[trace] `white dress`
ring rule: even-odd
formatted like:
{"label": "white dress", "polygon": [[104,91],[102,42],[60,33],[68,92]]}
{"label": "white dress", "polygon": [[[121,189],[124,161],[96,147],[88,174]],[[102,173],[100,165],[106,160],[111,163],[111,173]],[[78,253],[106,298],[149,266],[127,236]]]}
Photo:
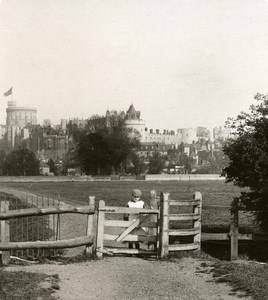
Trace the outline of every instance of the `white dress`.
{"label": "white dress", "polygon": [[[136,202],[132,201],[130,201],[127,203],[127,207],[132,208],[144,208],[145,204],[145,202],[141,200],[140,200]],[[130,233],[134,234],[143,235],[147,235],[146,230],[147,232],[147,228],[143,227],[141,228],[136,228]],[[136,221],[139,216],[139,214],[131,214],[128,216],[128,220],[131,221]]]}

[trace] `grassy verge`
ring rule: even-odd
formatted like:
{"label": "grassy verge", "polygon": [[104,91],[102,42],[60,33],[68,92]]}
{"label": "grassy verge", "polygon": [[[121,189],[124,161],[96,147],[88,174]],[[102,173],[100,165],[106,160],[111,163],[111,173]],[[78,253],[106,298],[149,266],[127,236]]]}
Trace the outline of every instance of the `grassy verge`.
{"label": "grassy verge", "polygon": [[[7,300],[24,299],[32,300],[35,299],[41,299],[52,300],[56,299],[53,295],[54,291],[59,289],[58,280],[58,275],[49,276],[44,274],[29,273],[23,272],[11,272],[0,270],[0,299],[9,299]],[[46,284],[40,285],[41,282]]]}
{"label": "grassy verge", "polygon": [[259,300],[268,299],[268,268],[267,264],[263,265],[259,264],[255,262],[249,262],[245,261],[241,262],[236,262],[219,261],[215,262],[211,271],[216,282],[225,283],[229,284],[232,288],[232,293],[235,295],[237,291],[242,291],[248,296],[252,296],[253,299]]}

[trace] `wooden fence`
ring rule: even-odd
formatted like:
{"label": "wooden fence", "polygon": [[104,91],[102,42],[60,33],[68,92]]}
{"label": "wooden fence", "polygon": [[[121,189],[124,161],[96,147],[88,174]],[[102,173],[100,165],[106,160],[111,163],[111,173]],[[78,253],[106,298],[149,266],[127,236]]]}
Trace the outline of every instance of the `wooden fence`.
{"label": "wooden fence", "polygon": [[[150,209],[138,209],[123,207],[106,206],[104,201],[100,199],[97,211],[95,207],[95,197],[89,197],[89,205],[78,207],[55,204],[51,206],[39,205],[34,204],[29,206],[16,207],[10,210],[10,200],[7,196],[0,203],[0,251],[2,251],[2,265],[8,264],[10,255],[16,251],[29,251],[33,249],[40,251],[46,249],[59,249],[86,246],[86,253],[92,253],[92,246],[96,247],[96,253],[100,257],[105,253],[110,254],[114,253],[123,254],[142,254],[155,255],[161,258],[165,257],[171,252],[185,250],[199,250],[201,246],[201,241],[230,241],[231,260],[238,258],[238,240],[263,240],[268,241],[268,237],[260,234],[239,234],[239,211],[246,210],[239,206],[237,201],[233,202],[232,206],[213,205],[207,206],[202,205],[202,196],[200,192],[194,192],[193,199],[177,200],[171,198],[169,193],[162,193],[158,197],[155,191],[151,191],[150,202]],[[217,233],[201,232],[201,209],[205,210],[214,209],[230,209],[230,231],[223,233]],[[87,215],[86,236],[60,240],[60,215],[69,213]],[[31,238],[28,231],[28,236],[20,235],[19,231],[28,226],[30,217],[43,218],[48,216],[57,218],[52,223],[53,234],[51,240],[48,234],[40,232],[38,237]],[[124,221],[122,218],[124,214],[138,214],[139,218],[134,221]],[[16,235],[23,237],[19,242],[18,237],[12,240],[10,233],[10,226],[13,220]],[[134,243],[141,242],[143,246],[139,249],[128,249],[128,243]],[[18,218],[25,218],[24,222],[16,223]],[[35,227],[39,227],[44,223],[37,222]],[[45,222],[45,218],[40,220]],[[95,219],[97,224],[93,224]]]}
{"label": "wooden fence", "polygon": [[[10,256],[10,252],[19,250],[24,251],[33,250],[34,249],[38,251],[46,249],[59,249],[76,247],[81,246],[86,246],[86,253],[90,253],[93,242],[92,225],[93,227],[93,216],[95,212],[95,197],[89,197],[89,205],[79,207],[67,205],[46,207],[32,207],[25,209],[17,209],[9,210],[10,203],[6,198],[5,201],[0,201],[0,242],[0,250],[2,252],[0,264],[5,265],[9,265]],[[49,236],[39,236],[38,240],[25,240],[22,236],[21,241],[16,241],[12,242],[10,239],[10,221],[22,218],[52,216],[53,216],[58,216],[58,225],[52,229],[56,230],[56,239],[52,237],[53,240],[49,240]],[[87,223],[86,236],[78,237],[66,240],[60,240],[59,237],[60,215],[65,214],[87,214]],[[35,231],[40,226],[39,221],[35,225]],[[43,238],[48,240],[40,240],[42,238]],[[19,226],[23,226],[22,222]],[[27,231],[30,227],[27,227]]]}
{"label": "wooden fence", "polygon": [[208,210],[213,209],[220,210],[224,210],[228,209],[230,212],[230,228],[229,232],[221,233],[202,233],[202,241],[230,241],[230,259],[235,261],[238,257],[239,244],[239,240],[242,241],[268,241],[268,236],[263,234],[258,233],[254,233],[244,234],[239,233],[239,211],[250,211],[239,205],[238,200],[234,200],[230,206],[220,205],[209,205],[203,206],[203,210]]}

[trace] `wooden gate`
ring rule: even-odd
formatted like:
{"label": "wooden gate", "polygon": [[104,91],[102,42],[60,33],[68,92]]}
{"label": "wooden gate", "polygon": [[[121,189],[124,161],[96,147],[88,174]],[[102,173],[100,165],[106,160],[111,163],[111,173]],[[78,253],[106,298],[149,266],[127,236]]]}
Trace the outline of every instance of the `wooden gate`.
{"label": "wooden gate", "polygon": [[[159,210],[154,208],[150,209],[121,207],[106,206],[104,201],[100,199],[98,210],[97,232],[96,249],[97,257],[102,257],[103,253],[110,254],[134,254],[153,255],[157,255],[158,231]],[[126,214],[136,214],[139,216],[133,221],[124,221],[122,217]],[[129,248],[129,243],[139,243],[140,247],[135,249],[133,248]]]}
{"label": "wooden gate", "polygon": [[[160,258],[168,256],[169,252],[191,250],[200,250],[201,242],[201,214],[202,196],[200,192],[195,192],[192,200],[170,200],[170,193],[162,193],[158,198],[155,191],[151,191],[150,209],[142,209],[122,207],[105,206],[104,200],[99,201],[96,248],[97,257],[102,257],[103,253],[108,254],[144,254],[155,255]],[[123,221],[123,214],[139,214],[135,221]],[[138,250],[127,247],[133,242],[135,243],[140,242],[141,246]],[[177,208],[174,212],[173,208]]]}

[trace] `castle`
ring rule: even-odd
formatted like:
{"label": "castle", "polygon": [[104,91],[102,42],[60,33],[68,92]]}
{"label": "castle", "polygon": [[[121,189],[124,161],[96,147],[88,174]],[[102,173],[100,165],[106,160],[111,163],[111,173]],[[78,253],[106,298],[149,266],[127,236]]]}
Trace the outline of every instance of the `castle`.
{"label": "castle", "polygon": [[[140,135],[141,139],[141,143],[153,143],[171,145],[175,145],[175,148],[182,143],[186,144],[190,144],[194,141],[198,141],[198,133],[197,129],[189,128],[177,129],[177,132],[170,130],[164,130],[161,133],[159,129],[154,130],[147,128],[144,121],[141,118],[140,111],[136,111],[132,103],[126,113],[125,118],[125,126],[132,129],[137,131]],[[206,138],[209,139],[209,137]]]}

